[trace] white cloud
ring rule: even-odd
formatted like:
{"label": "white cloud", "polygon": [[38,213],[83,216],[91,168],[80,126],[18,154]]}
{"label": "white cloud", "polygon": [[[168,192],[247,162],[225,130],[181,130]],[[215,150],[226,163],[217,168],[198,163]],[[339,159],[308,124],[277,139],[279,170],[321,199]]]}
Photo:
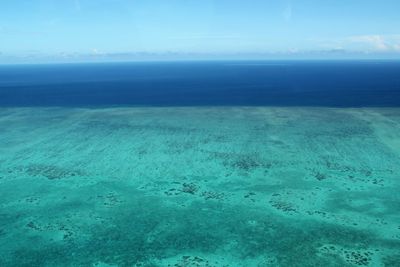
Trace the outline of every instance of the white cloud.
{"label": "white cloud", "polygon": [[80,0],[75,0],[74,3],[76,11],[80,12],[81,11],[81,7]]}
{"label": "white cloud", "polygon": [[101,55],[104,53],[100,51],[98,51],[100,50],[96,48],[92,48],[91,53],[94,55]]}
{"label": "white cloud", "polygon": [[364,44],[369,46],[377,50],[383,50],[381,51],[389,50],[389,46],[385,40],[385,39],[383,36],[379,35],[364,35],[362,36],[353,36],[348,38],[350,42]]}
{"label": "white cloud", "polygon": [[292,5],[289,3],[285,8],[283,12],[283,17],[285,20],[286,21],[290,21],[292,17]]}
{"label": "white cloud", "polygon": [[400,52],[400,34],[384,35],[374,34],[369,35],[357,35],[334,39],[328,39],[312,38],[308,40],[310,42],[320,47],[325,50],[336,49],[342,49],[348,51],[358,52],[365,53],[396,53]]}
{"label": "white cloud", "polygon": [[358,36],[352,36],[348,38],[344,41],[348,44],[354,44],[364,46],[368,50],[378,51],[385,52],[396,51],[400,51],[400,35],[362,35]]}

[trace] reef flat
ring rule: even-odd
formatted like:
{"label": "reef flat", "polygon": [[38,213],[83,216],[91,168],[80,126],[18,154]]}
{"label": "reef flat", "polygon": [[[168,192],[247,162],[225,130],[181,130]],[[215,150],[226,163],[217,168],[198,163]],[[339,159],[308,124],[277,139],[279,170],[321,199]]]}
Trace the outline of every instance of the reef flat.
{"label": "reef flat", "polygon": [[400,108],[361,108],[357,109],[260,107],[192,107],[170,108],[131,107],[127,108],[0,108],[0,266],[258,266],[400,266]]}

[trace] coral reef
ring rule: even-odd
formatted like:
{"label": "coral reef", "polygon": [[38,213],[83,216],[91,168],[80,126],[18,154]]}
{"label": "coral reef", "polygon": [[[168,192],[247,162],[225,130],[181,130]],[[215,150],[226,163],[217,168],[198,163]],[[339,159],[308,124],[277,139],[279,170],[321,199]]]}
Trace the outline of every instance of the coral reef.
{"label": "coral reef", "polygon": [[399,172],[400,109],[360,109],[253,107],[151,108],[130,107],[105,109],[43,108],[11,108],[0,115],[0,138],[0,266],[98,266],[187,267],[307,266],[377,266],[398,267],[400,261]]}
{"label": "coral reef", "polygon": [[65,168],[52,165],[34,164],[22,168],[28,175],[36,177],[38,176],[45,177],[50,180],[69,178],[76,176],[83,176],[84,174],[82,171],[78,170],[72,170]]}

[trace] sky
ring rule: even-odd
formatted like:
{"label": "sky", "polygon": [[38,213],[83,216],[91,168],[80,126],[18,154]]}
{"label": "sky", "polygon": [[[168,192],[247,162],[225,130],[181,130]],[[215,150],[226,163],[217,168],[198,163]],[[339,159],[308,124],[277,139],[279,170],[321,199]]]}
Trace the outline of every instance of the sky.
{"label": "sky", "polygon": [[394,0],[146,0],[0,0],[0,63],[36,62],[57,61],[65,62],[84,61],[113,61],[157,59],[268,59],[325,58],[329,59],[354,58],[375,58],[396,59],[400,58],[400,0]]}

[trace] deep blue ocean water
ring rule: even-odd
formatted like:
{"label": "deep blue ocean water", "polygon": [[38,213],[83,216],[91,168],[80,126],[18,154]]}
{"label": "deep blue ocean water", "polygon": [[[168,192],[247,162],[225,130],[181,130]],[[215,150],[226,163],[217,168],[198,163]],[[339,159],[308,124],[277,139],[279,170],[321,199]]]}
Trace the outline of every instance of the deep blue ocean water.
{"label": "deep blue ocean water", "polygon": [[249,106],[263,105],[268,106],[322,106],[345,107],[380,106],[400,106],[400,61],[240,61],[216,61],[214,62],[161,62],[127,63],[75,64],[43,65],[0,65],[0,106],[107,106],[126,105],[173,106],[224,106],[228,105]]}

